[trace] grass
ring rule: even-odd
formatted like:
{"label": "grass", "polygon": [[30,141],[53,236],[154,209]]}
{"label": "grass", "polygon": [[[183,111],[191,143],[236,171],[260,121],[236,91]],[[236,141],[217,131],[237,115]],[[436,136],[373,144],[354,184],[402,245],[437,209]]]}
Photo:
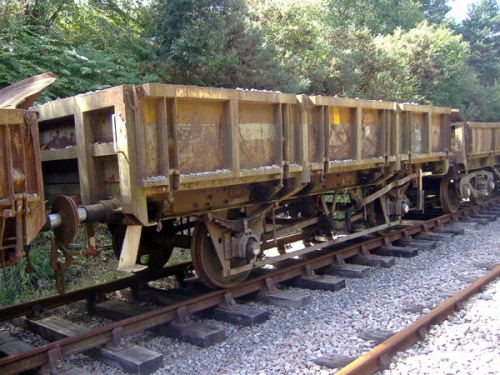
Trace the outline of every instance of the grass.
{"label": "grass", "polygon": [[[50,257],[52,233],[46,232],[38,235],[33,242],[29,254],[33,269],[33,273],[26,273],[27,261],[25,257],[15,266],[0,269],[0,307],[19,303],[58,293],[56,288],[54,271],[50,268]],[[117,260],[111,247],[111,238],[106,225],[99,225],[96,229],[96,237],[99,250],[99,257],[87,256],[74,257],[71,267],[65,271],[65,283],[66,291],[74,290],[83,288],[128,276],[129,273],[117,271]],[[186,249],[175,248],[167,265],[168,266],[191,261],[190,251]],[[72,250],[83,250],[87,247],[85,227],[82,225],[74,243],[71,246]],[[63,262],[65,257],[60,257]]]}
{"label": "grass", "polygon": [[51,284],[53,284],[54,276],[49,264],[50,246],[50,241],[45,234],[40,234],[36,240],[38,245],[30,251],[30,258],[33,268],[33,273],[26,273],[27,261],[24,257],[19,263],[14,266],[0,269],[0,305],[7,305],[35,298],[49,293],[52,288]]}
{"label": "grass", "polygon": [[[27,259],[23,258],[19,263],[14,266],[0,269],[0,307],[23,302],[58,293],[55,283],[55,275],[50,266],[50,257],[52,233],[48,232],[39,234],[32,243],[29,256],[33,269],[31,273],[26,273]],[[116,271],[117,261],[110,246],[107,246],[100,250],[100,257],[84,256],[74,257],[71,267],[65,271],[66,291],[78,289],[126,276],[127,273]],[[107,227],[98,228],[96,235],[99,245],[110,243]],[[72,248],[84,249],[86,244],[84,227],[82,227]],[[64,256],[60,259],[64,261]]]}

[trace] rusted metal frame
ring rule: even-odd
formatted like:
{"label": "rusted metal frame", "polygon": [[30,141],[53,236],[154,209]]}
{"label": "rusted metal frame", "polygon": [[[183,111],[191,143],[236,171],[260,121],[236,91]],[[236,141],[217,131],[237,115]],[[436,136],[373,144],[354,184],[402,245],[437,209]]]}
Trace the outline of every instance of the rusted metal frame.
{"label": "rusted metal frame", "polygon": [[390,120],[389,122],[390,116],[386,109],[380,111],[378,118],[378,121],[381,127],[381,131],[379,137],[383,137],[379,144],[379,148],[378,152],[379,156],[384,157],[385,161],[385,166],[388,166],[389,151],[390,137]]}
{"label": "rusted metal frame", "polygon": [[25,255],[23,248],[23,240],[26,235],[25,230],[23,217],[24,205],[24,199],[17,199],[15,202],[15,217],[16,235],[15,258],[13,261],[16,263]]}
{"label": "rusted metal frame", "polygon": [[[475,198],[476,198],[488,195],[490,191],[487,186],[490,181],[494,183],[494,177],[493,173],[482,169],[481,170],[477,170],[469,173],[461,178],[459,182],[460,190],[462,196],[466,196],[463,192],[467,185],[470,190],[470,194]],[[484,188],[481,190],[476,190],[477,180],[483,177],[486,181]],[[472,179],[476,180],[476,184],[473,185],[471,182]]]}
{"label": "rusted metal frame", "polygon": [[490,148],[491,152],[491,156],[494,156],[495,154],[495,128],[493,127],[491,127],[490,132],[491,132],[490,136],[491,138],[490,140],[491,144]]}
{"label": "rusted metal frame", "polygon": [[274,145],[274,155],[275,163],[279,166],[281,171],[280,176],[280,186],[283,187],[283,169],[284,163],[283,144],[284,140],[283,135],[283,115],[282,108],[283,104],[278,102],[275,106],[275,113],[274,138],[275,136]]}
{"label": "rusted metal frame", "polygon": [[39,147],[39,131],[38,127],[37,116],[34,112],[27,113],[25,117],[29,117],[28,124],[31,128],[30,133],[33,150],[33,154],[35,166],[34,170],[35,174],[36,186],[39,203],[37,209],[43,211],[44,205],[44,193],[43,178],[41,164],[41,153]]}
{"label": "rusted metal frame", "polygon": [[177,108],[177,97],[171,98],[170,105],[169,128],[172,141],[173,155],[171,168],[173,169],[173,190],[180,190],[180,160],[178,143]]}
{"label": "rusted metal frame", "polygon": [[352,234],[348,236],[335,239],[322,243],[284,254],[274,257],[265,258],[261,260],[257,260],[253,263],[246,265],[230,269],[226,275],[233,275],[242,272],[265,266],[265,265],[274,264],[279,261],[307,254],[317,250],[323,249],[329,246],[335,245],[372,233],[397,225],[399,223],[395,223],[391,224],[384,224],[359,232]]}
{"label": "rusted metal frame", "polygon": [[308,137],[309,133],[308,122],[308,116],[307,112],[306,97],[303,95],[297,97],[300,98],[300,102],[297,106],[298,113],[297,115],[299,120],[297,146],[299,153],[300,157],[299,161],[300,161],[303,167],[302,176],[302,183],[309,183],[311,180],[311,162],[309,158],[309,141]]}
{"label": "rusted metal frame", "polygon": [[142,120],[142,116],[144,109],[140,102],[144,94],[143,88],[140,86],[130,88],[129,94],[132,100],[132,107],[134,116],[133,117],[135,130],[136,131],[130,134],[135,134],[136,154],[136,165],[137,181],[142,181],[144,178],[144,165],[143,160],[144,156],[143,153],[145,148],[145,140],[144,127],[145,125]]}
{"label": "rusted metal frame", "polygon": [[[354,244],[341,249],[298,264],[287,268],[285,273],[290,272],[297,268],[301,268],[309,264],[313,270],[327,266],[332,263],[332,259],[336,260],[341,259],[346,259],[373,249],[386,245],[401,239],[408,239],[412,236],[425,230],[429,230],[447,223],[452,222],[455,217],[464,217],[469,213],[474,212],[474,208],[470,207],[454,214],[449,214],[434,218],[422,223],[415,224],[406,228],[388,234],[384,237],[375,238],[358,244]],[[333,240],[306,248],[312,251],[319,250],[350,240],[352,237],[346,238],[342,241],[337,241]],[[287,279],[281,279],[278,273],[282,271],[278,271],[275,273],[271,273],[266,277],[273,277],[278,280],[283,281]],[[481,207],[487,207],[491,202],[481,204]],[[291,252],[292,255],[297,255],[297,252]],[[363,231],[362,235],[367,233]],[[495,200],[500,201],[500,198]]]}
{"label": "rusted metal frame", "polygon": [[227,120],[225,132],[227,141],[225,142],[226,154],[226,163],[225,168],[231,169],[232,175],[236,178],[240,177],[241,170],[240,151],[239,128],[238,114],[239,108],[237,99],[232,99],[227,102]]}
{"label": "rusted metal frame", "polygon": [[420,211],[424,210],[425,199],[424,195],[425,193],[423,183],[423,172],[421,168],[417,168],[416,188],[417,192],[417,206],[415,210]]}
{"label": "rusted metal frame", "polygon": [[258,223],[261,218],[271,212],[274,207],[273,203],[263,208],[262,208],[251,216],[245,218],[232,220],[221,218],[208,212],[206,215],[207,220],[210,221],[216,222],[225,228],[238,231],[242,231],[246,229],[246,227],[251,227]]}
{"label": "rusted metal frame", "polygon": [[496,147],[497,141],[497,129],[500,128],[500,127],[496,128],[494,127],[492,130],[492,144],[493,156],[496,157],[500,151],[499,149],[498,151]]}
{"label": "rusted metal frame", "polygon": [[[276,219],[275,208],[272,211],[272,237],[271,237],[274,241],[272,242],[276,243],[277,241],[276,221]],[[262,241],[264,242],[267,241],[263,238],[262,237]],[[263,237],[265,236],[261,236]],[[265,228],[264,229],[265,231]]]}
{"label": "rusted metal frame", "polygon": [[[12,207],[14,211],[16,236],[15,239],[15,249],[16,259],[20,259],[24,256],[23,243],[24,234],[23,219],[23,203],[19,204],[19,202],[23,202],[22,198],[16,196],[14,188],[14,168],[13,164],[14,162],[12,157],[11,134],[10,127],[9,125],[5,127],[5,141],[7,165],[7,177],[9,189],[9,194],[12,200]],[[5,255],[2,261],[3,263],[5,260]],[[20,142],[23,142],[21,138]],[[1,242],[0,246],[2,246]]]}
{"label": "rusted metal frame", "polygon": [[414,173],[412,174],[407,176],[401,179],[394,181],[387,185],[386,185],[375,193],[363,198],[362,203],[363,206],[374,201],[382,196],[386,194],[391,190],[396,187],[399,187],[409,182],[414,179],[418,178],[418,173]]}
{"label": "rusted metal frame", "polygon": [[394,128],[390,151],[396,156],[396,162],[395,169],[396,171],[401,169],[401,152],[402,148],[401,141],[402,128],[401,123],[402,119],[401,118],[401,107],[395,102],[394,122],[393,127]]}
{"label": "rusted metal frame", "polygon": [[27,154],[26,147],[26,142],[25,137],[28,136],[28,140],[30,139],[31,133],[30,127],[28,123],[24,119],[22,126],[20,126],[20,151],[21,159],[22,171],[25,176],[23,193],[27,194],[28,190],[28,185],[27,187],[28,179],[27,173],[26,154]]}
{"label": "rusted metal frame", "polygon": [[[469,124],[465,122],[464,131],[464,138],[465,150],[464,159],[466,160],[466,164],[469,165],[472,163],[473,137],[472,130]],[[468,169],[470,168],[466,168],[466,170]]]}
{"label": "rusted metal frame", "polygon": [[8,124],[5,128],[5,141],[4,145],[6,152],[7,166],[7,177],[8,181],[7,182],[9,190],[9,195],[12,199],[14,196],[14,181],[13,170],[12,149],[11,142],[10,127]]}
{"label": "rusted metal frame", "polygon": [[424,120],[423,128],[422,143],[422,153],[427,154],[433,153],[432,152],[432,113],[430,112],[424,112],[423,116]]}
{"label": "rusted metal frame", "polygon": [[404,113],[404,125],[402,131],[404,136],[405,132],[406,133],[406,137],[404,139],[405,144],[404,145],[405,153],[407,153],[409,158],[408,164],[412,164],[412,156],[413,152],[412,152],[414,140],[414,136],[412,124],[412,113],[408,111],[407,111],[405,112]]}
{"label": "rusted metal frame", "polygon": [[362,122],[362,109],[361,105],[351,109],[351,118],[355,119],[351,127],[351,139],[354,140],[351,147],[351,158],[357,161],[362,161],[362,145],[363,141]]}
{"label": "rusted metal frame", "polygon": [[331,119],[330,118],[330,112],[329,107],[325,105],[326,106],[322,106],[323,116],[323,124],[322,124],[324,132],[324,168],[324,174],[328,173],[329,167],[330,158],[329,155],[329,146],[331,129],[330,128]]}
{"label": "rusted metal frame", "polygon": [[83,112],[82,107],[89,109],[88,97],[72,98],[74,111],[72,114],[74,121],[74,128],[76,139],[77,161],[79,174],[80,196],[83,204],[90,204],[95,202],[102,198],[103,190],[103,186],[102,181],[98,181],[96,171],[96,161],[84,145],[92,144],[93,134],[92,124],[90,121],[91,115],[87,112]]}
{"label": "rusted metal frame", "polygon": [[168,119],[167,104],[166,98],[162,97],[160,100],[161,104],[158,109],[158,121],[157,121],[159,140],[159,174],[166,177],[169,182],[170,167],[169,154],[169,140],[167,124],[168,124],[167,117]]}
{"label": "rusted metal frame", "polygon": [[450,152],[451,150],[451,124],[450,115],[443,114],[442,116],[441,114],[441,149],[444,149],[445,152]]}
{"label": "rusted metal frame", "polygon": [[262,236],[262,240],[265,242],[270,240],[274,238],[275,239],[285,235],[293,231],[301,229],[305,227],[319,223],[320,219],[318,216],[313,218],[301,221],[295,224],[293,224],[277,230],[273,229],[274,232],[266,233]]}
{"label": "rusted metal frame", "polygon": [[[24,120],[23,125],[25,126],[20,126],[20,141],[21,147],[20,147],[22,171],[24,175],[24,183],[23,181],[24,188],[22,193],[23,197],[17,202],[21,202],[19,209],[20,210],[19,215],[19,227],[20,231],[23,235],[21,236],[17,235],[16,240],[17,244],[16,249],[16,258],[21,259],[25,254],[23,247],[28,244],[28,239],[27,234],[28,230],[27,225],[27,218],[30,213],[30,209],[28,205],[28,180],[30,177],[28,171],[26,160],[25,128],[28,127],[28,134],[31,134],[29,126]],[[38,145],[33,145],[34,147],[38,147]],[[16,221],[18,220],[16,215]]]}
{"label": "rusted metal frame", "polygon": [[290,164],[293,164],[294,160],[294,156],[292,152],[291,142],[290,141],[293,137],[293,133],[291,128],[290,113],[290,104],[284,103],[282,106],[282,117],[283,121],[282,125],[283,147],[283,176],[285,179],[290,178]]}
{"label": "rusted metal frame", "polygon": [[36,100],[43,90],[57,79],[57,76],[48,72],[22,80],[0,90],[0,108],[10,107],[26,109],[27,110]]}
{"label": "rusted metal frame", "polygon": [[314,126],[318,126],[320,128],[318,133],[320,138],[318,146],[319,146],[318,153],[321,159],[319,163],[323,164],[321,170],[321,180],[323,180],[325,171],[325,161],[327,160],[326,153],[327,148],[326,144],[326,140],[325,119],[325,114],[324,107],[320,106],[315,108],[313,115],[313,121]]}
{"label": "rusted metal frame", "polygon": [[284,246],[291,243],[303,240],[305,236],[304,233],[297,233],[287,236],[281,237],[275,238],[277,239],[272,238],[272,241],[265,242],[261,243],[261,250],[267,250],[271,248],[276,247]]}
{"label": "rusted metal frame", "polygon": [[417,342],[423,340],[431,326],[441,322],[458,309],[460,309],[465,301],[474,295],[480,292],[484,286],[493,281],[500,276],[500,266],[497,267],[480,278],[458,293],[451,297],[428,313],[396,334],[380,344],[366,354],[352,362],[335,374],[340,375],[350,375],[373,374],[386,368],[389,364],[390,358],[399,351],[403,350]]}

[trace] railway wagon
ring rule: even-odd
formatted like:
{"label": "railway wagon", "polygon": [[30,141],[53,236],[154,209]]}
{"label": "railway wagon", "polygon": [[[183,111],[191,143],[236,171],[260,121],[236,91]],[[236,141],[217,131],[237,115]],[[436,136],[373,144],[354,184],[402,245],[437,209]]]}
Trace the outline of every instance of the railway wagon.
{"label": "railway wagon", "polygon": [[45,224],[45,208],[40,155],[38,126],[36,113],[27,110],[33,103],[39,95],[40,91],[55,80],[55,75],[47,73],[24,80],[0,90],[0,268],[13,265],[20,261],[27,251],[32,240]]}
{"label": "railway wagon", "polygon": [[[387,228],[398,223],[407,211],[423,209],[424,199],[423,178],[446,176],[450,143],[450,108],[344,98],[297,95],[271,92],[179,86],[158,84],[147,84],[136,86],[126,85],[51,102],[35,108],[39,115],[41,156],[46,195],[57,203],[51,208],[69,223],[102,221],[109,224],[120,269],[135,271],[164,265],[175,246],[190,248],[197,275],[210,287],[227,287],[243,281],[252,269],[307,253],[315,247],[291,251],[287,246],[290,241],[302,239],[306,245],[332,238],[333,233],[342,231],[359,235]],[[66,230],[59,230],[58,241],[66,245],[71,239]],[[86,210],[76,209],[72,199],[60,198],[61,194],[76,197]],[[278,255],[270,256],[266,251],[277,247]]]}
{"label": "railway wagon", "polygon": [[447,177],[449,181],[448,189],[442,193],[448,196],[446,208],[447,213],[457,211],[462,201],[469,199],[476,203],[480,203],[495,190],[500,179],[500,122],[481,123],[464,121],[458,114],[454,114],[452,126],[451,145],[452,154],[450,159],[451,167]]}

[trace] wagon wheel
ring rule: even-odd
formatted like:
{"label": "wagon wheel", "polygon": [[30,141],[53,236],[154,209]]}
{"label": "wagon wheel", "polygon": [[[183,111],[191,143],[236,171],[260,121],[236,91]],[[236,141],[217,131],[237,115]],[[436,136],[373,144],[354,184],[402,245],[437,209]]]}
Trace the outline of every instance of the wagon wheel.
{"label": "wagon wheel", "polygon": [[207,286],[214,289],[221,288],[230,288],[244,281],[248,276],[251,271],[247,271],[231,276],[222,276],[222,266],[215,249],[209,236],[208,230],[206,226],[203,222],[198,222],[194,230],[193,235],[191,248],[193,265],[198,276]]}
{"label": "wagon wheel", "polygon": [[[147,272],[160,270],[167,262],[170,258],[173,251],[173,247],[165,245],[158,245],[158,243],[154,241],[154,236],[157,234],[155,230],[148,231],[147,228],[143,228],[139,246],[139,250],[137,258],[137,264],[145,265],[149,268],[136,273],[140,274]],[[116,224],[110,224],[108,226],[112,236],[112,245],[115,256],[119,259],[123,242],[125,237],[126,225]]]}
{"label": "wagon wheel", "polygon": [[442,176],[440,187],[440,198],[441,206],[446,213],[452,213],[456,212],[459,208],[461,203],[461,199],[459,194],[457,190],[456,184],[449,175]]}

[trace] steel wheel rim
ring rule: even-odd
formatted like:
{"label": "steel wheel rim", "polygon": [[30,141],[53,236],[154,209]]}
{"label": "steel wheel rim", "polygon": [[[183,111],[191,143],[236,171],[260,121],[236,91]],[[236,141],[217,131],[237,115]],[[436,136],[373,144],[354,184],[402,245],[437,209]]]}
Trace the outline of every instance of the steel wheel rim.
{"label": "steel wheel rim", "polygon": [[193,264],[197,275],[202,280],[204,284],[213,289],[224,288],[229,288],[237,285],[244,281],[249,275],[250,271],[246,271],[232,276],[222,276],[222,266],[219,260],[214,247],[208,233],[206,226],[203,222],[198,222],[194,230],[193,235],[191,251]]}
{"label": "steel wheel rim", "polygon": [[441,181],[440,190],[440,197],[441,205],[443,209],[446,213],[452,213],[456,212],[459,208],[461,203],[461,199],[457,191],[455,182],[451,182],[452,180],[450,176],[447,175],[442,177]]}

